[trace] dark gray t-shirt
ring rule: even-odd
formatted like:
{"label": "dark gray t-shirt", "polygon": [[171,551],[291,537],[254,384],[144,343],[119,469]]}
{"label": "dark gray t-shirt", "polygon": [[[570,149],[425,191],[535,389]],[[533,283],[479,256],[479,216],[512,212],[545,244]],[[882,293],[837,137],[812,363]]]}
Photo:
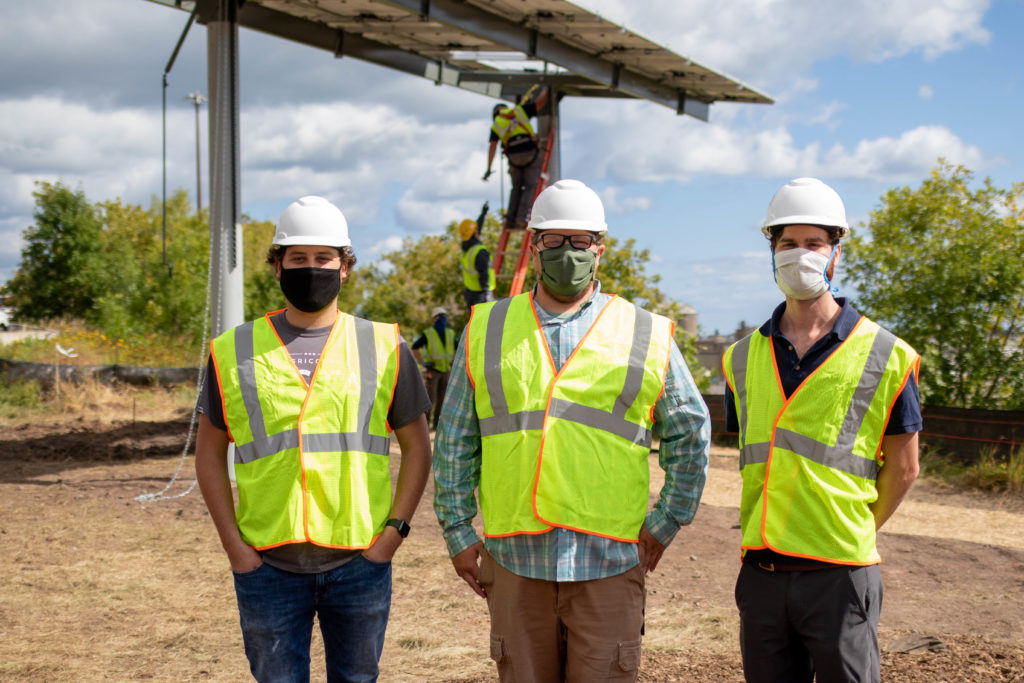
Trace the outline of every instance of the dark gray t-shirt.
{"label": "dark gray t-shirt", "polygon": [[[421,415],[430,411],[431,405],[414,357],[404,339],[399,338],[399,371],[393,398],[388,413],[388,423],[394,429],[406,426]],[[264,561],[275,568],[298,573],[317,573],[338,567],[357,556],[362,551],[327,548],[308,543],[293,543],[260,552]],[[288,323],[283,312],[270,317],[274,327],[303,377],[308,381],[312,376],[332,327],[309,329],[298,328]],[[216,374],[210,358],[197,405],[197,410],[207,416],[213,426],[226,431],[221,394],[216,384]]]}

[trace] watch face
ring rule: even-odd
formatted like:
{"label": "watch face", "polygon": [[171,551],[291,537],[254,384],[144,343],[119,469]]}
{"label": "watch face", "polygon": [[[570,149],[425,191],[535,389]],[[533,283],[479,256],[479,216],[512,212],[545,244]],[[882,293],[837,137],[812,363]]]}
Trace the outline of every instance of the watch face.
{"label": "watch face", "polygon": [[386,522],[386,526],[391,526],[395,528],[403,538],[407,537],[411,528],[409,524],[403,520],[395,519],[390,519]]}

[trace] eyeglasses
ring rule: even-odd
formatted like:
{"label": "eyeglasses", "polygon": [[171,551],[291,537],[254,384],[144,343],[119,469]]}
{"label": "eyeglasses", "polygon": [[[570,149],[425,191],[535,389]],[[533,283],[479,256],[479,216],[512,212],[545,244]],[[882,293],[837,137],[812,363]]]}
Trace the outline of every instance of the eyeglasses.
{"label": "eyeglasses", "polygon": [[587,234],[563,235],[550,233],[545,231],[538,234],[534,239],[534,244],[541,244],[546,249],[554,249],[559,248],[567,242],[575,249],[588,249],[592,245],[598,243],[598,239],[595,235]]}

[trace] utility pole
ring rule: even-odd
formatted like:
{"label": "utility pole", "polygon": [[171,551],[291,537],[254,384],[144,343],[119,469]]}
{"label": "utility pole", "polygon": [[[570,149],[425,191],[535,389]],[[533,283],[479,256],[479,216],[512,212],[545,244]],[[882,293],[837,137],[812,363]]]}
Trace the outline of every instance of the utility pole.
{"label": "utility pole", "polygon": [[194,101],[195,108],[196,132],[196,164],[197,186],[197,212],[201,214],[202,208],[201,175],[200,132],[200,105],[208,99],[197,91],[185,96],[185,99]]}

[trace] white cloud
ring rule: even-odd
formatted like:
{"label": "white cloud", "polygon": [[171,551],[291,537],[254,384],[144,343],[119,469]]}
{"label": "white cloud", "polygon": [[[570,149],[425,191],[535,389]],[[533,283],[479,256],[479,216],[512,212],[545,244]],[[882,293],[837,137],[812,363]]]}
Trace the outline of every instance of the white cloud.
{"label": "white cloud", "polygon": [[895,134],[862,139],[849,146],[837,142],[826,148],[815,140],[800,144],[786,125],[767,127],[763,124],[700,122],[650,112],[653,105],[620,106],[599,126],[600,130],[576,131],[574,137],[590,136],[610,141],[602,146],[572,146],[576,156],[565,164],[570,167],[589,169],[591,179],[607,177],[619,182],[687,182],[696,177],[714,175],[723,176],[794,177],[800,175],[817,175],[839,179],[866,179],[877,182],[904,182],[908,179],[926,177],[940,156],[972,168],[982,168],[989,162],[978,147],[967,143],[946,126],[924,125]]}
{"label": "white cloud", "polygon": [[964,165],[969,168],[977,168],[983,165],[984,161],[979,148],[966,144],[945,126],[920,126],[901,134],[898,138],[882,137],[871,140],[862,140],[852,151],[848,151],[839,144],[822,155],[820,167],[822,175],[837,178],[887,179],[891,181],[902,182],[926,177],[939,157],[944,157],[952,163]]}
{"label": "white cloud", "polygon": [[924,84],[919,87],[918,92],[919,97],[926,99],[931,98],[934,94],[934,90],[931,85]]}
{"label": "white cloud", "polygon": [[857,61],[877,62],[919,51],[929,60],[972,44],[986,44],[991,36],[981,23],[991,0],[866,0],[859,2],[828,0],[810,3],[803,0],[750,0],[724,3],[717,0],[649,0],[640,4],[631,0],[578,0],[580,4],[660,44],[719,71],[743,75],[744,80],[763,87],[785,82],[805,71],[807,65],[836,56],[846,56]]}
{"label": "white cloud", "polygon": [[601,190],[599,194],[607,214],[617,215],[646,210],[652,207],[652,200],[650,197],[624,196],[620,187],[608,187]]}

